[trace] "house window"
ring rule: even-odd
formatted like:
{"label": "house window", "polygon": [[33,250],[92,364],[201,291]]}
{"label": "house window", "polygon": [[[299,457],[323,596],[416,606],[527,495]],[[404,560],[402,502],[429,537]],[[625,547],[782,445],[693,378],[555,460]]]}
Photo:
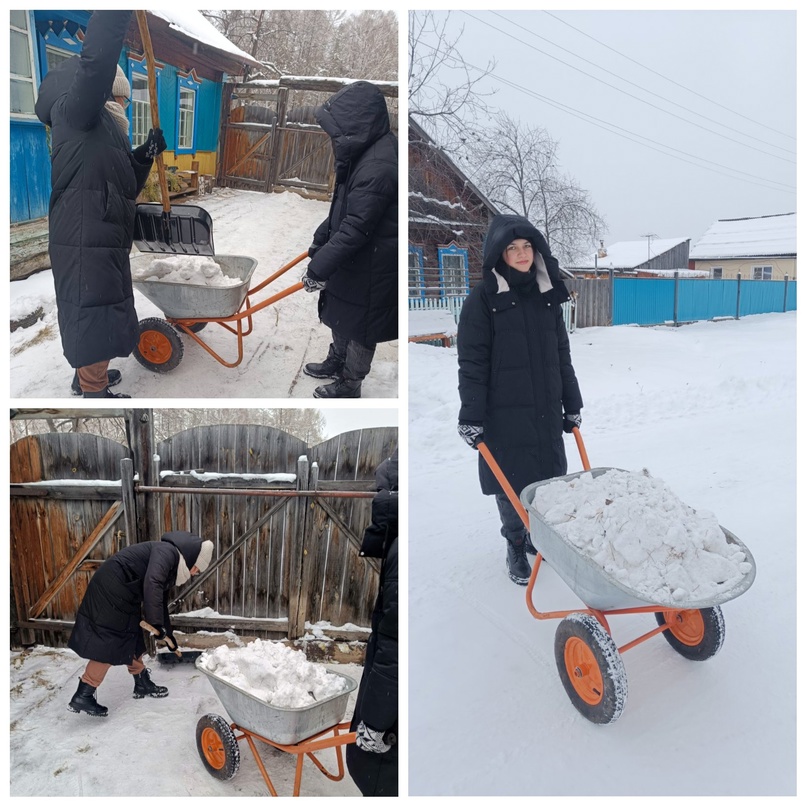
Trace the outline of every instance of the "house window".
{"label": "house window", "polygon": [[753,269],[753,280],[772,280],[772,266],[754,266]]}
{"label": "house window", "polygon": [[195,151],[196,118],[198,113],[198,92],[202,83],[195,78],[195,74],[192,70],[187,76],[178,75],[179,87],[177,121],[177,153],[189,153]]}
{"label": "house window", "polygon": [[46,46],[46,60],[48,72],[53,69],[71,57],[73,54],[67,51],[50,46]]}
{"label": "house window", "polygon": [[441,296],[458,296],[467,294],[469,290],[468,257],[468,250],[459,248],[453,243],[447,247],[438,248],[438,259],[440,270]]}
{"label": "house window", "polygon": [[10,112],[26,115],[33,115],[35,100],[33,58],[27,11],[18,10],[10,12],[10,61],[11,65],[10,88]]}
{"label": "house window", "polygon": [[723,279],[723,267],[712,267],[711,272],[712,279]]}
{"label": "house window", "polygon": [[131,112],[132,134],[132,143],[133,147],[139,146],[146,141],[149,131],[152,127],[151,110],[147,77],[133,72],[131,84],[132,91],[130,108]]}
{"label": "house window", "polygon": [[408,294],[409,298],[416,298],[425,296],[425,284],[423,276],[423,247],[415,246],[410,245],[408,255]]}

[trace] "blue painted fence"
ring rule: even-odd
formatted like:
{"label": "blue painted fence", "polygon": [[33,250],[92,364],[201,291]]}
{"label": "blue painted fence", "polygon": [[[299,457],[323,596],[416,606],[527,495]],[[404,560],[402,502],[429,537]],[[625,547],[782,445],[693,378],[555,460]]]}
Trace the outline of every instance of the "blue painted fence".
{"label": "blue painted fence", "polygon": [[796,310],[796,281],[784,281],[680,279],[614,278],[613,325],[631,324],[648,325],[770,313]]}

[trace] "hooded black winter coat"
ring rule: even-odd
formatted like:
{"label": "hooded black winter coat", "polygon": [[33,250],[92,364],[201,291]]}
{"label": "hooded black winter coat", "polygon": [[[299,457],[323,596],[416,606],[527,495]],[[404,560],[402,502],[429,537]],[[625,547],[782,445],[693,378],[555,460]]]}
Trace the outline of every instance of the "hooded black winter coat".
{"label": "hooded black winter coat", "polygon": [[336,183],[329,216],[317,229],[314,235],[308,274],[327,283],[319,298],[319,319],[338,334],[367,346],[397,338],[398,182],[397,139],[391,131],[385,100],[381,92],[369,82],[357,81],[338,92],[316,111],[317,122],[331,137],[335,157]]}
{"label": "hooded black winter coat", "polygon": [[[472,291],[464,303],[459,322],[457,343],[459,364],[460,422],[484,426],[484,441],[518,495],[529,483],[565,474],[567,467],[562,432],[564,413],[580,413],[583,403],[571,360],[569,340],[560,307],[570,296],[561,278],[558,262],[551,254],[543,235],[522,216],[500,215],[493,218],[484,245],[482,280]],[[528,282],[500,259],[507,245],[519,237],[531,241],[536,261],[542,259],[553,287],[541,294],[532,268]],[[483,493],[489,495],[503,492],[483,457],[479,455],[479,475]]]}
{"label": "hooded black winter coat", "polygon": [[36,110],[37,117],[51,128],[52,162],[52,191],[49,209],[49,250],[56,292],[58,318],[64,354],[72,367],[80,367],[116,357],[129,356],[139,339],[139,327],[134,305],[129,256],[132,244],[136,205],[135,200],[147,178],[152,161],[140,162],[132,154],[129,142],[104,104],[109,98],[131,11],[95,11],[90,20],[80,56],[73,57],[48,72],[40,87]]}
{"label": "hooded black winter coat", "polygon": [[171,627],[167,604],[167,592],[175,585],[181,552],[189,570],[193,567],[201,549],[202,538],[187,532],[173,532],[164,534],[161,541],[143,542],[125,548],[106,560],[92,577],[78,611],[68,646],[83,658],[115,665],[128,664],[145,652],[143,632],[139,624],[142,619],[157,628],[163,627],[170,633]]}
{"label": "hooded black winter coat", "polygon": [[[361,720],[370,728],[397,737],[398,727],[398,577],[397,554],[398,522],[398,450],[376,470],[377,493],[372,503],[372,520],[365,532],[360,555],[382,558],[379,591],[371,619],[371,634],[367,647],[363,672],[351,726],[353,731]],[[398,748],[397,740],[387,752],[380,754],[363,751],[355,745],[347,745],[346,756],[349,773],[364,796],[398,796]]]}

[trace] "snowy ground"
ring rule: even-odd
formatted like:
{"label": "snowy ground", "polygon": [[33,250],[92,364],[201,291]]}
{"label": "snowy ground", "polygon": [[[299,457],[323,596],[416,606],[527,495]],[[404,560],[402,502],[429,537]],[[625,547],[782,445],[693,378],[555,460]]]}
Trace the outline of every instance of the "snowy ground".
{"label": "snowy ground", "polygon": [[[190,338],[184,338],[184,359],[174,371],[160,375],[144,368],[131,356],[111,363],[123,373],[123,381],[115,390],[137,397],[180,398],[311,398],[315,387],[326,382],[308,377],[302,371],[303,364],[325,360],[331,333],[317,318],[317,296],[301,290],[257,313],[253,318],[254,332],[244,338],[244,359],[236,369],[223,367]],[[211,212],[216,254],[248,255],[259,262],[252,281],[254,285],[309,248],[315,228],[328,216],[328,203],[305,199],[292,192],[272,194],[218,188],[214,194],[193,201]],[[39,322],[11,334],[11,398],[44,398],[69,397],[72,372],[63,355],[58,331],[52,275],[49,270],[11,284],[11,319],[18,319],[42,306],[46,315]],[[397,398],[397,341],[379,344],[372,368],[362,387],[362,398]],[[201,336],[227,361],[237,358],[237,338],[219,326],[209,324]],[[254,304],[296,283],[305,272],[306,259],[250,300]],[[135,305],[139,319],[162,316],[162,311],[135,290]]]}
{"label": "snowy ground", "polygon": [[[209,712],[229,718],[207,678],[191,664],[164,665],[151,661],[152,679],[170,689],[167,698],[132,699],[132,679],[124,667],[113,667],[98,692],[98,701],[109,708],[108,718],[95,718],[69,712],[67,706],[86,663],[70,650],[38,647],[24,653],[11,652],[10,749],[10,796],[266,796],[270,795],[246,741],[239,742],[242,765],[230,781],[219,781],[208,774],[197,752],[195,735],[198,719]],[[302,796],[360,796],[348,773],[341,782],[330,782],[308,759],[303,766]],[[296,757],[261,743],[260,754],[279,795],[292,795]],[[328,667],[360,681],[362,668],[356,665],[334,665]],[[319,754],[329,771],[337,768],[333,749]],[[356,693],[354,689],[347,710],[346,720],[352,713]]]}
{"label": "snowy ground", "polygon": [[[722,650],[709,662],[690,662],[675,653],[662,637],[655,637],[624,654],[629,685],[626,709],[617,723],[605,727],[589,723],[571,705],[559,679],[552,650],[557,620],[536,621],[525,608],[525,589],[512,584],[505,574],[505,549],[493,500],[479,493],[475,454],[456,435],[457,400],[456,350],[417,345],[409,346],[411,494],[409,577],[410,583],[409,792],[413,795],[792,795],[796,793],[796,594],[796,442],[796,313],[669,328],[584,328],[571,336],[572,355],[585,402],[582,431],[592,465],[649,471],[666,482],[686,504],[710,510],[751,549],[757,565],[757,579],[744,595],[723,605],[727,635]],[[539,576],[534,599],[539,610],[575,609],[581,603],[546,565]],[[621,645],[656,626],[650,614],[612,617],[614,639]],[[572,438],[566,438],[570,473],[581,468]]]}

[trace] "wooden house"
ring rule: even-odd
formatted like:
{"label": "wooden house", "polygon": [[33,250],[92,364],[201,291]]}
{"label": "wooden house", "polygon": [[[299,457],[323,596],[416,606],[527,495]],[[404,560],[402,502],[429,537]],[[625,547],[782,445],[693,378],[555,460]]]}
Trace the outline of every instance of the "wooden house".
{"label": "wooden house", "polygon": [[746,280],[783,280],[786,276],[791,280],[796,280],[797,262],[797,213],[719,220],[712,225],[691,250],[689,264],[691,269],[707,271],[711,278],[737,279],[738,274]]}
{"label": "wooden house", "polygon": [[491,218],[499,212],[453,161],[411,117],[408,126],[409,179],[408,204],[409,298],[463,297],[481,278],[483,241]]}
{"label": "wooden house", "polygon": [[602,244],[596,252],[570,266],[565,267],[574,277],[583,278],[601,277],[609,274],[612,270],[616,276],[647,277],[671,276],[675,271],[686,272],[688,267],[690,238],[648,239],[617,242],[606,247]]}
{"label": "wooden house", "polygon": [[[222,88],[228,76],[241,76],[246,65],[259,64],[220,34],[198,11],[148,11],[148,24],[157,67],[157,86],[160,121],[168,146],[163,158],[167,166],[180,172],[215,175],[222,102]],[[50,166],[49,131],[34,115],[38,87],[50,68],[79,53],[92,11],[32,11],[11,11],[10,176],[10,216],[12,224],[38,221],[47,215],[50,192]],[[133,148],[144,141],[151,126],[146,62],[136,18],[133,14],[119,60],[132,86],[132,99],[127,111]],[[49,264],[36,245],[47,239],[46,221],[12,232],[12,276]]]}

